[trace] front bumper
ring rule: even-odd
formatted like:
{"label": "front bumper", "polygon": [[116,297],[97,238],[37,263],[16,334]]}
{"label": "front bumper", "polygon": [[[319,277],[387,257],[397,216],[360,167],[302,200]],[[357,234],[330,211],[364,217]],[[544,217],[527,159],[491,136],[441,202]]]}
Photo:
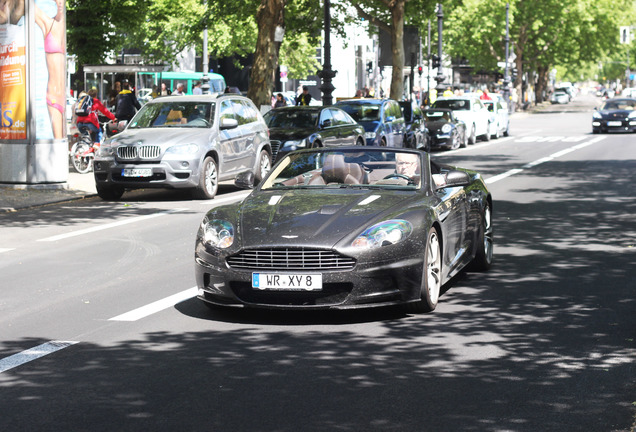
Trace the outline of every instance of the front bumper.
{"label": "front bumper", "polygon": [[[95,159],[94,166],[94,174],[97,185],[116,185],[128,188],[193,188],[198,186],[199,182],[199,163],[198,159],[192,159],[172,160],[147,163],[123,163],[111,158]],[[124,175],[124,169],[147,169],[151,170],[151,175],[142,177],[128,177]]]}
{"label": "front bumper", "polygon": [[636,132],[636,118],[610,119],[598,119],[594,118],[592,122],[593,131],[598,132]]}
{"label": "front bumper", "polygon": [[276,271],[257,269],[233,269],[221,258],[210,255],[201,245],[197,245],[195,253],[195,273],[197,282],[199,299],[210,304],[232,307],[246,307],[272,309],[350,309],[401,304],[419,300],[423,265],[422,254],[413,254],[391,260],[371,261],[357,261],[352,269],[342,270],[280,271],[289,274],[322,273],[323,287],[321,291],[296,291],[262,290],[252,288],[252,272],[277,273]]}
{"label": "front bumper", "polygon": [[453,138],[451,134],[435,134],[431,136],[431,149],[447,149],[452,147],[453,143]]}

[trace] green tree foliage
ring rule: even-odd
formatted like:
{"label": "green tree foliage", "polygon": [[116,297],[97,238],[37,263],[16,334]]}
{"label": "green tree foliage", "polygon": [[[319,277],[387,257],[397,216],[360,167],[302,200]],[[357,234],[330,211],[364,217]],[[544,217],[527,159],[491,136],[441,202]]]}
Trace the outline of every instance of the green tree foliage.
{"label": "green tree foliage", "polygon": [[505,5],[510,3],[510,32],[511,52],[516,55],[515,65],[519,73],[515,84],[520,90],[523,73],[528,72],[537,77],[536,82],[539,96],[547,83],[549,71],[556,66],[572,69],[579,68],[606,55],[616,48],[619,22],[626,15],[615,11],[633,11],[634,5],[633,0],[538,0],[531,2],[523,0],[466,0],[454,9],[448,20],[448,36],[446,47],[450,55],[467,59],[476,69],[495,70],[497,61],[504,61]]}

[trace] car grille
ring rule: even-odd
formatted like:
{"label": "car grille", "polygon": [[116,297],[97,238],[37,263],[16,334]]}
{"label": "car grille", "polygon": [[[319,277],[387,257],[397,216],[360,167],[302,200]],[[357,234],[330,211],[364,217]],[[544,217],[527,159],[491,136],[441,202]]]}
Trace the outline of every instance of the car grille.
{"label": "car grille", "polygon": [[121,159],[133,160],[134,159],[155,159],[159,157],[160,153],[160,146],[151,146],[147,145],[145,146],[119,146],[117,149],[117,156]]}
{"label": "car grille", "polygon": [[283,271],[292,270],[335,270],[350,269],[354,267],[355,261],[353,258],[347,257],[331,250],[301,249],[256,249],[244,250],[235,255],[228,257],[227,262],[231,268],[240,269],[277,270]]}

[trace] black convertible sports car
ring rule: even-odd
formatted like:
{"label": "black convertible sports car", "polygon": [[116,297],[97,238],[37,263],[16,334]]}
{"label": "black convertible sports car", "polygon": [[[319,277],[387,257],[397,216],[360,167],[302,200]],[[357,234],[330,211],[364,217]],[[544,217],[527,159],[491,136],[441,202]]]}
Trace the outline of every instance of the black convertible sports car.
{"label": "black convertible sports car", "polygon": [[430,109],[423,111],[426,124],[431,137],[431,149],[456,149],[460,147],[466,147],[468,142],[468,138],[466,134],[466,127],[465,123],[456,117],[451,109],[438,108],[436,109]]}
{"label": "black convertible sports car", "polygon": [[597,109],[593,112],[592,127],[593,133],[606,132],[636,132],[636,99],[632,98],[616,98],[614,99],[608,99]]}
{"label": "black convertible sports car", "polygon": [[[287,154],[243,202],[213,208],[207,213],[198,230],[195,249],[195,269],[199,298],[208,305],[284,309],[339,309],[402,304],[411,312],[426,312],[436,308],[442,285],[469,264],[477,270],[488,270],[493,259],[492,197],[478,172],[435,164],[427,153],[416,150],[363,147],[310,149]],[[237,177],[236,184],[245,187],[253,185],[253,174],[248,172]]]}
{"label": "black convertible sports car", "polygon": [[330,146],[355,145],[365,145],[365,129],[343,110],[332,106],[325,107],[321,106],[290,106],[270,110],[264,116],[265,121],[268,126],[273,153],[271,158],[275,162],[291,151],[307,148]]}

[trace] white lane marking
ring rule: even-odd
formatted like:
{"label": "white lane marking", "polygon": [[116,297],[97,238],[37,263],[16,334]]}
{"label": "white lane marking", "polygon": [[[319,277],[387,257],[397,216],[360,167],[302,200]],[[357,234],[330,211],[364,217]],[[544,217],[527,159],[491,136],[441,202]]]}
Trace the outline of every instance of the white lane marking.
{"label": "white lane marking", "polygon": [[0,360],[0,373],[1,373],[31,361],[68,347],[80,342],[77,341],[56,341],[54,340],[23,351]]}
{"label": "white lane marking", "polygon": [[185,207],[171,210],[137,217],[133,217],[122,220],[85,229],[41,239],[37,241],[44,241],[51,242],[64,239],[91,233],[112,228],[158,217],[187,210]]}
{"label": "white lane marking", "polygon": [[481,149],[488,146],[503,143],[511,140],[516,137],[506,137],[503,138],[492,140],[488,142],[481,142],[475,145],[470,145],[464,148],[446,151],[438,155],[443,156],[456,153],[460,153],[468,151],[475,149]]}
{"label": "white lane marking", "polygon": [[0,248],[0,253],[11,251],[16,249],[14,248]]}
{"label": "white lane marking", "polygon": [[236,201],[244,199],[244,198],[252,192],[247,192],[239,194],[233,196],[222,198],[215,198],[211,200],[207,200],[200,203],[203,205],[218,204],[220,204],[228,202]]}
{"label": "white lane marking", "polygon": [[174,306],[178,303],[189,299],[193,297],[197,294],[197,287],[194,287],[181,292],[157,301],[131,311],[109,319],[109,321],[135,321]]}
{"label": "white lane marking", "polygon": [[541,164],[552,160],[572,152],[584,148],[606,138],[604,137],[597,137],[588,141],[562,150],[545,157],[523,165],[522,168],[518,168],[510,170],[501,174],[496,175],[485,180],[486,184],[491,184],[521,172],[527,169],[535,167]]}

